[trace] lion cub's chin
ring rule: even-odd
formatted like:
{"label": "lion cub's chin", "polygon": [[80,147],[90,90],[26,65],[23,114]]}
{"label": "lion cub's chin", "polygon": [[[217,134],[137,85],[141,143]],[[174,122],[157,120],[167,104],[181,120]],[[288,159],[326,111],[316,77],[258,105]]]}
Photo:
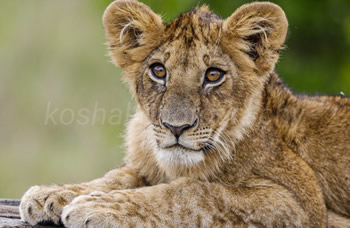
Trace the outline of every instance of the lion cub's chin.
{"label": "lion cub's chin", "polygon": [[182,165],[189,166],[189,167],[197,164],[203,161],[205,156],[203,152],[201,151],[196,151],[180,147],[174,147],[170,148],[163,148],[159,149],[156,153],[156,157],[159,163],[162,163],[168,165]]}

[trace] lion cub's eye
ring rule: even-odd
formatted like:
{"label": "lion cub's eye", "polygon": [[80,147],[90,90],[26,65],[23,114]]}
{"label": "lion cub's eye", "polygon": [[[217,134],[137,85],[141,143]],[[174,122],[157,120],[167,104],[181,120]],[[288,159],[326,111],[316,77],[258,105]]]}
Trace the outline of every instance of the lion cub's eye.
{"label": "lion cub's eye", "polygon": [[157,82],[159,79],[164,80],[166,76],[166,70],[165,66],[159,63],[155,63],[151,65],[150,68],[152,75]]}
{"label": "lion cub's eye", "polygon": [[208,68],[205,74],[205,82],[209,84],[217,85],[221,82],[224,77],[225,72],[217,68],[211,67],[212,68]]}

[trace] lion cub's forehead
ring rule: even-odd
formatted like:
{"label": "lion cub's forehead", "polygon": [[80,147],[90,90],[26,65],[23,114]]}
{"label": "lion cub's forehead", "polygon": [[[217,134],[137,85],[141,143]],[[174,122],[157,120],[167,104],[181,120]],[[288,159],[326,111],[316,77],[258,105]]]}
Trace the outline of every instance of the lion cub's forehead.
{"label": "lion cub's forehead", "polygon": [[174,41],[182,42],[185,47],[190,48],[196,47],[196,43],[202,43],[205,45],[215,44],[220,34],[222,23],[222,19],[215,14],[210,11],[207,6],[203,6],[200,8],[196,8],[188,12],[182,14],[177,18],[172,21],[166,26],[165,33],[166,39],[168,43],[172,43]]}
{"label": "lion cub's forehead", "polygon": [[210,11],[207,6],[203,6],[200,8],[196,8],[188,12],[182,14],[177,18],[167,24],[164,35],[166,38],[162,46],[158,50],[157,56],[162,55],[161,59],[165,62],[172,57],[176,57],[176,64],[180,64],[186,67],[191,62],[202,60],[204,63],[209,65],[209,59],[212,53],[218,44],[220,36],[222,23],[222,19]]}

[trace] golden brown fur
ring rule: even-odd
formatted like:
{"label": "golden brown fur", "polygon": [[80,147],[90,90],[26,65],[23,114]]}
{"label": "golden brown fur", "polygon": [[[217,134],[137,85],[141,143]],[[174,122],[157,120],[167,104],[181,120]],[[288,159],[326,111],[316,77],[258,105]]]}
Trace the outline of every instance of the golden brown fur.
{"label": "golden brown fur", "polygon": [[[182,14],[167,25],[147,6],[135,0],[120,0],[114,2],[106,9],[103,20],[114,63],[125,70],[124,78],[129,84],[138,104],[137,110],[127,128],[127,142],[128,152],[123,167],[111,171],[101,178],[88,183],[73,185],[33,187],[23,196],[20,208],[22,219],[32,224],[48,221],[72,227],[88,226],[97,227],[234,227],[350,227],[350,99],[338,97],[302,97],[292,94],[282,83],[273,70],[286,37],[288,23],[282,9],[275,4],[263,2],[244,5],[225,20],[220,19],[205,6]],[[224,73],[219,81],[209,82],[205,75],[211,67],[220,68]],[[167,72],[166,79],[155,78],[151,71],[153,64],[163,64]]]}

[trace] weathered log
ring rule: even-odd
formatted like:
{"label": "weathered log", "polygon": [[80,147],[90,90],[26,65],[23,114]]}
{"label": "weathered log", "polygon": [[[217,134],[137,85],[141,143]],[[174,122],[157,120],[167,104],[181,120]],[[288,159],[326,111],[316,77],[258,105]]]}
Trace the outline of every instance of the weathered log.
{"label": "weathered log", "polygon": [[20,219],[19,208],[20,201],[18,200],[0,199],[0,228],[9,228],[13,227],[20,228],[28,228],[32,227],[39,228],[52,228],[56,227],[57,228],[59,226],[47,225],[41,225],[31,226],[30,224],[22,222]]}

